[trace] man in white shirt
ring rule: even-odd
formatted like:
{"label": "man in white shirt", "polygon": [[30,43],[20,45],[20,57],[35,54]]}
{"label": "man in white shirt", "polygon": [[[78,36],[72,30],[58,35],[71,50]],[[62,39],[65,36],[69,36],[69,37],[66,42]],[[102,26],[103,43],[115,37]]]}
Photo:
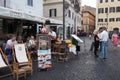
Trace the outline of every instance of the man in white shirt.
{"label": "man in white shirt", "polygon": [[109,39],[108,33],[106,27],[103,27],[103,31],[101,32],[100,36],[99,36],[102,43],[102,48],[100,58],[102,59],[106,59],[107,53],[108,41],[108,37]]}
{"label": "man in white shirt", "polygon": [[49,33],[48,33],[51,37],[51,43],[55,43],[56,39],[56,34],[51,28]]}

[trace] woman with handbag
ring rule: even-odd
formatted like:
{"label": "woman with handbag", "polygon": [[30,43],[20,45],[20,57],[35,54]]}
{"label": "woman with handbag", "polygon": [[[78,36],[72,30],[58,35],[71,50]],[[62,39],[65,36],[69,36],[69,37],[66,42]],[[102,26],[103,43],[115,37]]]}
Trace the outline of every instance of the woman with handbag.
{"label": "woman with handbag", "polygon": [[98,31],[96,29],[94,32],[94,53],[95,57],[99,57],[98,56],[97,52],[99,47],[99,42]]}

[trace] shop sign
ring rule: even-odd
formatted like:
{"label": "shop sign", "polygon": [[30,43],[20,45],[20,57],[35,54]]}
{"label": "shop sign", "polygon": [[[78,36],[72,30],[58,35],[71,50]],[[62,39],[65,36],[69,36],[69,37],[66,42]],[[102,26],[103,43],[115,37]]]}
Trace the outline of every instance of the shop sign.
{"label": "shop sign", "polygon": [[10,17],[19,18],[23,18],[23,14],[18,12],[10,11]]}
{"label": "shop sign", "polygon": [[35,20],[35,16],[30,15],[26,14],[24,14],[24,18],[30,20]]}

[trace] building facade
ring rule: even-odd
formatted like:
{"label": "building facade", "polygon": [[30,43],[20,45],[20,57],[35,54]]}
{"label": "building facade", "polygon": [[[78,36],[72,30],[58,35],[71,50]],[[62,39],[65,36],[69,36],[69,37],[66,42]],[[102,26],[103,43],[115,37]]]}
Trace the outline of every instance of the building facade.
{"label": "building facade", "polygon": [[[10,34],[22,35],[26,37],[32,35],[36,35],[36,24],[38,23],[42,23],[43,21],[42,22],[43,12],[43,0],[0,0],[0,33],[1,35],[4,34],[4,36]],[[1,38],[3,38],[3,36],[0,37]]]}
{"label": "building facade", "polygon": [[[75,30],[77,33],[77,30],[80,26],[81,28],[81,9],[80,11],[81,1],[79,0],[65,0],[65,8],[64,6],[65,10],[65,14],[64,12],[65,16],[65,38],[69,38],[71,33],[73,33]],[[63,21],[63,0],[44,0],[44,7],[43,12],[44,10],[44,16],[48,18],[57,19]],[[62,30],[63,31],[61,28],[64,26],[58,26],[56,27],[60,29],[58,29],[58,34],[60,35],[64,35],[63,34]]]}
{"label": "building facade", "polygon": [[115,30],[119,31],[120,29],[120,0],[97,0],[97,9],[96,16],[97,14],[96,19],[96,28],[98,29],[100,27],[104,26],[109,29],[108,30],[108,31],[112,31]]}
{"label": "building facade", "polygon": [[84,30],[84,32],[88,32],[86,33],[93,32],[95,29],[95,22],[96,16],[95,18],[96,9],[92,7],[88,6],[87,7],[86,5],[82,7],[82,30]]}

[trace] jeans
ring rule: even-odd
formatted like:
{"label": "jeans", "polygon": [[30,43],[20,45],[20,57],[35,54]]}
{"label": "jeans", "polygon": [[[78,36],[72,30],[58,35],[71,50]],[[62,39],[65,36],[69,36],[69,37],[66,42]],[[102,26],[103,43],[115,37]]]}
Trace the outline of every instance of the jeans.
{"label": "jeans", "polygon": [[100,52],[102,49],[102,42],[100,40]]}
{"label": "jeans", "polygon": [[12,48],[6,48],[5,51],[5,53],[8,59],[10,65],[11,63],[12,65],[13,60],[12,53]]}
{"label": "jeans", "polygon": [[108,43],[107,41],[102,41],[102,48],[100,56],[100,58],[105,59],[107,55],[107,51]]}

